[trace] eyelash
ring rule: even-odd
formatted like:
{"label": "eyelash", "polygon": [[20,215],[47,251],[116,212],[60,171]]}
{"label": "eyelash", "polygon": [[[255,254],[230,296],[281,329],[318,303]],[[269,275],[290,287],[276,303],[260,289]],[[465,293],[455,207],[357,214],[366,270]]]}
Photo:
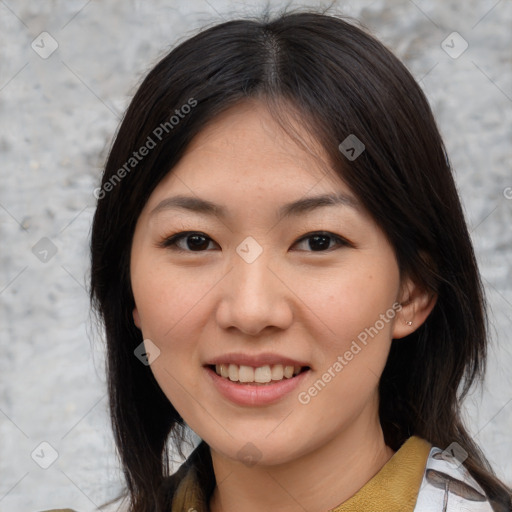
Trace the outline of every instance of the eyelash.
{"label": "eyelash", "polygon": [[[186,249],[183,249],[177,246],[177,242],[189,236],[196,235],[203,237],[208,240],[213,241],[212,239],[202,232],[188,231],[184,231],[172,235],[165,238],[156,245],[161,248],[167,248],[177,252],[186,253],[196,253],[207,252],[205,251],[194,251]],[[337,247],[332,247],[326,250],[320,251],[305,251],[309,252],[319,253],[324,252],[330,252],[334,249],[342,247],[355,247],[352,243],[341,237],[330,232],[324,231],[319,231],[306,234],[295,242],[294,245],[305,240],[312,238],[319,235],[331,238],[337,243]]]}

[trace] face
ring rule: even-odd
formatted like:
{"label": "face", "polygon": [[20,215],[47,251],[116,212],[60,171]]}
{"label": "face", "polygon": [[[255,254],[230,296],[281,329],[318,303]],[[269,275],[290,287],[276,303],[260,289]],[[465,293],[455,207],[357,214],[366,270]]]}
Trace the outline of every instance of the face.
{"label": "face", "polygon": [[[131,280],[136,306],[132,314],[150,352],[155,345],[160,352],[150,366],[161,388],[188,425],[218,453],[233,459],[259,459],[260,464],[283,463],[321,448],[352,429],[366,428],[378,420],[378,381],[384,367],[393,337],[405,336],[402,302],[404,288],[393,250],[385,236],[346,185],[314,155],[300,148],[277,126],[263,106],[249,102],[230,109],[199,133],[181,160],[153,191],[137,222],[131,252]],[[310,200],[323,195],[337,197],[339,202]]]}

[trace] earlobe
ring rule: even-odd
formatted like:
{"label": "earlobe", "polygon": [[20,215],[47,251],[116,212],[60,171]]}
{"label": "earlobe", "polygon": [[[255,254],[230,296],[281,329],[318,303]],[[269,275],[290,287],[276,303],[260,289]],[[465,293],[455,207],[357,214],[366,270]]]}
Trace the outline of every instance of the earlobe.
{"label": "earlobe", "polygon": [[136,306],[133,310],[132,315],[133,313],[133,319],[136,326],[140,329],[141,328],[140,321],[140,317],[137,309]]}
{"label": "earlobe", "polygon": [[397,316],[393,328],[393,338],[398,339],[402,338],[414,332],[425,322],[435,305],[437,299],[437,295],[408,280],[405,286],[402,287],[403,292],[401,302],[402,307]]}

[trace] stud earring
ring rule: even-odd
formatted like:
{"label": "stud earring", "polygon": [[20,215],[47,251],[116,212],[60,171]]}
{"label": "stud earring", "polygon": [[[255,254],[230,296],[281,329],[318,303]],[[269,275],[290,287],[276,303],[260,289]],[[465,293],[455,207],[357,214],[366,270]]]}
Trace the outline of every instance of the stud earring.
{"label": "stud earring", "polygon": [[405,323],[409,326],[412,326],[413,322],[412,321],[408,321]]}

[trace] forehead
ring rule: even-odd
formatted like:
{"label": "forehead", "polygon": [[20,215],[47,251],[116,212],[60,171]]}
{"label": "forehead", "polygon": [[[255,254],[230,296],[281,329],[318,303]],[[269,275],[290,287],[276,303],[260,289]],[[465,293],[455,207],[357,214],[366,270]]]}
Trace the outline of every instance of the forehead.
{"label": "forehead", "polygon": [[306,129],[296,124],[292,126],[299,140],[293,139],[276,121],[262,102],[247,101],[230,108],[215,118],[202,129],[190,143],[181,159],[159,184],[155,191],[159,198],[172,190],[178,192],[209,192],[214,188],[218,190],[222,188],[232,190],[236,187],[240,192],[268,194],[281,193],[285,190],[294,195],[304,195],[310,190],[317,193],[349,193],[349,189],[329,165],[326,152],[317,141],[313,140]]}

